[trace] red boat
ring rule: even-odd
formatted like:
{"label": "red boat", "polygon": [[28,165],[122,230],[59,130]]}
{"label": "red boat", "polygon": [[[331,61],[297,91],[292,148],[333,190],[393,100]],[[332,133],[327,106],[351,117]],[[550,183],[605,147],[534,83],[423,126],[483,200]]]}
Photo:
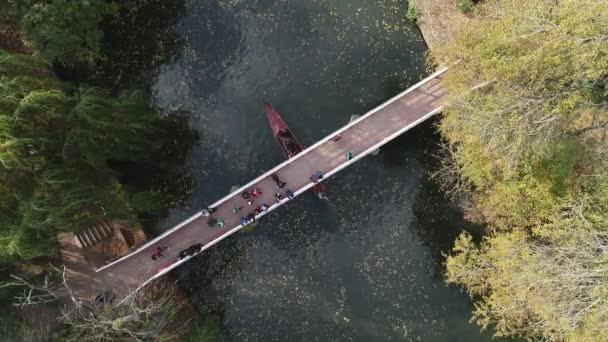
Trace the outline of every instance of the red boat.
{"label": "red boat", "polygon": [[[271,106],[269,102],[264,101],[264,109],[266,113],[266,116],[273,134],[282,152],[287,159],[289,159],[301,152],[304,148],[298,141],[296,137],[277,111]],[[321,199],[327,199],[325,186],[321,183],[317,183],[312,189]]]}

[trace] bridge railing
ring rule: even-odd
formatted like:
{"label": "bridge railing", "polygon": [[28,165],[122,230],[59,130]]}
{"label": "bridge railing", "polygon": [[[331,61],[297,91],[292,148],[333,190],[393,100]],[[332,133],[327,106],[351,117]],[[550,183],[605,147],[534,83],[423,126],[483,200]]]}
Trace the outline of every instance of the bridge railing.
{"label": "bridge railing", "polygon": [[[246,184],[213,203],[209,207],[216,207],[234,196],[239,194],[255,185],[265,178],[281,169],[285,166],[295,162],[300,158],[336,136],[368,118],[375,113],[436,77],[447,71],[450,68],[444,67],[400,93],[396,95],[382,104],[325,137],[296,155],[292,158],[288,159]],[[345,168],[385,144],[389,141],[440,111],[442,107],[439,107],[378,143],[332,170],[324,174],[324,179]],[[148,247],[158,242],[182,227],[203,215],[199,212],[192,216],[143,245],[136,250],[96,270],[96,273],[108,268],[142,251]],[[138,289],[144,286],[151,281],[167,273],[190,259],[192,257],[188,257],[174,263],[161,271],[141,285]],[[204,245],[199,253],[192,256],[193,257],[197,255],[242,228],[242,225],[239,225],[217,238]],[[306,191],[317,183],[308,183],[307,185],[294,192],[296,196]],[[284,203],[288,199],[285,199],[279,203],[274,204],[265,212],[261,214],[257,217],[261,217]]]}

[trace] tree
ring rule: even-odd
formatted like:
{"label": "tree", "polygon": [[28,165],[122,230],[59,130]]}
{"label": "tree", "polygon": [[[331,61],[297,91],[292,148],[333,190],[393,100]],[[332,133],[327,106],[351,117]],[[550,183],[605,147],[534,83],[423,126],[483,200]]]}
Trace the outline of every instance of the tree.
{"label": "tree", "polygon": [[[72,291],[66,279],[66,267],[61,269],[53,267],[41,282],[21,276],[11,275],[12,280],[0,285],[0,289],[6,287],[17,287],[23,291],[14,297],[14,306],[19,307],[57,302],[60,298],[68,297],[72,298],[70,304],[61,307],[61,314],[58,318],[63,325],[56,337],[63,341],[71,342],[104,341],[137,341],[141,342],[161,340],[166,341],[174,340],[183,334],[185,327],[189,324],[189,320],[178,316],[183,313],[185,302],[177,295],[175,285],[160,281],[152,283],[144,288],[125,297],[118,297],[109,292],[100,295],[94,303],[76,297]],[[23,331],[18,330],[11,333],[23,335]]]}
{"label": "tree", "polygon": [[119,7],[111,1],[99,0],[61,0],[39,1],[31,0],[17,6],[19,10],[12,15],[18,17],[21,22],[27,38],[36,50],[45,58],[52,61],[73,62],[93,62],[99,51],[103,34],[98,26],[104,17],[116,14]]}
{"label": "tree", "polygon": [[494,327],[496,336],[543,337],[548,340],[593,341],[608,341],[608,232],[593,229],[579,219],[568,219],[551,224],[551,228],[557,231],[532,239],[520,230],[487,237],[479,247],[475,246],[469,234],[462,234],[456,242],[453,255],[447,259],[447,282],[464,285],[470,295],[482,299],[475,303],[473,319],[484,328]]}
{"label": "tree", "polygon": [[[594,177],[577,177],[576,169],[587,175],[597,174],[606,164],[608,150],[604,138],[608,123],[606,104],[608,93],[606,86],[608,62],[603,56],[608,52],[608,41],[602,28],[608,23],[607,3],[603,1],[494,0],[478,6],[477,16],[461,33],[455,43],[436,49],[432,53],[436,62],[450,65],[460,60],[451,70],[446,85],[451,93],[440,128],[450,144],[459,172],[476,188],[475,201],[493,220],[503,226],[541,222],[582,186],[591,186]],[[519,215],[511,215],[515,206],[526,207]],[[472,91],[472,86],[490,81],[488,86]]]}
{"label": "tree", "polygon": [[452,66],[445,84],[450,94],[439,129],[446,140],[446,160],[437,176],[445,178],[444,188],[451,193],[464,193],[481,212],[488,225],[486,237],[477,245],[466,232],[456,241],[452,254],[446,258],[446,276],[449,283],[462,285],[476,302],[473,319],[484,328],[493,327],[497,336],[521,336],[533,339],[581,341],[608,341],[608,235],[608,58],[608,37],[604,28],[608,26],[608,2],[591,0],[488,0],[476,6],[473,19],[459,34],[455,42],[432,51],[433,61]]}
{"label": "tree", "polygon": [[136,213],[130,203],[130,197],[136,202],[136,209],[146,211],[157,206],[157,197],[143,193],[129,197],[116,178],[116,173],[108,165],[108,161],[133,161],[144,160],[160,149],[165,127],[159,114],[147,105],[143,96],[135,93],[112,97],[101,89],[84,87],[77,89],[56,79],[45,62],[35,57],[11,54],[0,50],[0,186],[3,190],[0,196],[0,257],[31,258],[46,254],[53,249],[54,235],[59,231],[77,229],[107,217],[129,219]]}
{"label": "tree", "polygon": [[19,12],[22,7],[28,5],[28,0],[24,0],[21,2],[18,0],[0,0],[0,8],[3,11],[0,11],[0,23],[7,22],[16,21],[17,18],[19,18]]}
{"label": "tree", "polygon": [[183,333],[185,327],[189,324],[189,320],[178,317],[185,303],[176,295],[175,286],[156,283],[149,285],[145,288],[124,298],[114,298],[111,303],[93,304],[84,304],[64,313],[61,319],[66,326],[61,340],[68,342],[121,341],[136,341],[140,342],[161,340],[166,341],[174,340]]}

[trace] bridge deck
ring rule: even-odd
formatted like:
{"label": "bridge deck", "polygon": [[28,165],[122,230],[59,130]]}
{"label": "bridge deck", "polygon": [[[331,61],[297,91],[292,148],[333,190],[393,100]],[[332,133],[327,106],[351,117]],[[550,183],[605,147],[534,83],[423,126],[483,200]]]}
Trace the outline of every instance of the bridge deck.
{"label": "bridge deck", "polygon": [[[274,172],[288,185],[284,189],[289,188],[298,195],[313,186],[308,178],[318,169],[327,177],[335,173],[441,110],[447,92],[440,83],[445,76],[446,69],[442,69],[353,122],[349,124],[302,152],[212,205],[218,211],[212,216],[225,219],[227,224],[223,229],[208,226],[206,217],[197,214],[148,243],[133,253],[99,269],[98,273],[104,280],[106,286],[124,294],[130,289],[141,287],[150,280],[161,275],[178,266],[187,260],[178,261],[177,256],[180,251],[195,243],[203,243],[206,249],[241,228],[239,220],[256,206],[265,203],[271,206],[270,210],[275,209],[288,200],[275,205],[274,194],[279,190],[269,175]],[[248,206],[241,196],[242,189],[250,188],[254,185],[264,190],[263,195],[255,199],[254,205]],[[162,243],[170,247],[159,260],[155,261],[150,257]],[[348,162],[344,155],[349,151],[354,151],[354,158]],[[241,212],[234,214],[231,209],[236,206],[244,207]],[[329,139],[338,133],[342,138],[336,142]]]}

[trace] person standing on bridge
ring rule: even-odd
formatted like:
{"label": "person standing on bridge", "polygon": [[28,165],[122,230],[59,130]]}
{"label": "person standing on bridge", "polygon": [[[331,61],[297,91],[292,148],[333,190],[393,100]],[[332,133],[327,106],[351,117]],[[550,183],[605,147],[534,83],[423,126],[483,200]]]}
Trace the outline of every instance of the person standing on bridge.
{"label": "person standing on bridge", "polygon": [[251,196],[256,197],[262,195],[263,191],[259,188],[258,187],[254,187],[250,192]]}
{"label": "person standing on bridge", "polygon": [[285,182],[281,181],[278,175],[274,173],[270,176],[279,188],[283,188],[286,184]]}
{"label": "person standing on bridge", "polygon": [[346,153],[346,157],[347,161],[350,161],[353,157],[354,152],[353,151],[349,151]]}
{"label": "person standing on bridge", "polygon": [[210,208],[203,209],[201,212],[202,215],[206,217],[210,216],[217,210],[213,208],[208,207]]}
{"label": "person standing on bridge", "polygon": [[295,196],[295,194],[289,189],[288,188],[285,192],[285,194],[291,201]]}
{"label": "person standing on bridge", "polygon": [[323,175],[321,171],[316,171],[309,179],[312,181],[310,182],[316,183],[323,179]]}

